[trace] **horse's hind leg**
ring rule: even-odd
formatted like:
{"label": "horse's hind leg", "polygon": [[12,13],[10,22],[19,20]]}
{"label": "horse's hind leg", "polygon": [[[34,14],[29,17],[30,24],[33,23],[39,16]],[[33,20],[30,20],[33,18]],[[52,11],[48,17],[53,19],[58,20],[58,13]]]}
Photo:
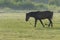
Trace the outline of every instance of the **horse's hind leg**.
{"label": "horse's hind leg", "polygon": [[48,26],[49,28],[51,24],[51,27],[53,27],[53,24],[51,19],[49,19],[50,22]]}
{"label": "horse's hind leg", "polygon": [[40,21],[43,27],[45,27],[41,19]]}

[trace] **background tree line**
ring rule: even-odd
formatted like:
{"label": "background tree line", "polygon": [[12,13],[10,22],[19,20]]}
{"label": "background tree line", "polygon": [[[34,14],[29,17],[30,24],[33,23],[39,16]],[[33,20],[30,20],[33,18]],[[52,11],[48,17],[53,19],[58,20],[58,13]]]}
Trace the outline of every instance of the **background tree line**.
{"label": "background tree line", "polygon": [[56,10],[54,11],[59,10],[60,12],[60,0],[0,0],[0,8],[8,8],[16,10]]}

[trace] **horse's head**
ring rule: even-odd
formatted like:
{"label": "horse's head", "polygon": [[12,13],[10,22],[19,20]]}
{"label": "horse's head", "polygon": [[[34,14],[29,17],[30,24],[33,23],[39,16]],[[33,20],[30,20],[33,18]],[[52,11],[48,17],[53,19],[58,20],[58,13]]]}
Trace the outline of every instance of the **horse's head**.
{"label": "horse's head", "polygon": [[30,14],[28,13],[26,13],[26,19],[24,20],[28,21],[30,17]]}

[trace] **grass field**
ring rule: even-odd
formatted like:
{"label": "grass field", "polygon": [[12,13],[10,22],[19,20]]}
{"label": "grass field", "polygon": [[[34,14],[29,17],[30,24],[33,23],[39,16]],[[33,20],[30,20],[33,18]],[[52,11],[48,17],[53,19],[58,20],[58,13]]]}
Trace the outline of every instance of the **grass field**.
{"label": "grass field", "polygon": [[[30,23],[25,21],[25,13],[2,13],[0,14],[0,40],[60,40],[60,13],[55,13],[53,18],[54,27],[53,28],[49,28],[47,26],[44,29],[38,20],[37,27],[36,28],[34,28],[34,19],[33,18],[30,18],[29,22],[30,21]],[[42,21],[45,23],[48,23],[48,21],[47,20]],[[30,23],[32,23],[30,24]],[[32,24],[32,25],[31,25]]]}

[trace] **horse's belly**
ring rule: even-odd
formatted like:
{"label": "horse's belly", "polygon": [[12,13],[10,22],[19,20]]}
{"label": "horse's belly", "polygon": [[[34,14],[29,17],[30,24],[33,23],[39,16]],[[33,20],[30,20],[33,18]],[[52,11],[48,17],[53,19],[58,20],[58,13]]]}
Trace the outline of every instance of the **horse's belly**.
{"label": "horse's belly", "polygon": [[41,16],[37,18],[40,19],[45,19],[49,17],[44,16],[46,17]]}

